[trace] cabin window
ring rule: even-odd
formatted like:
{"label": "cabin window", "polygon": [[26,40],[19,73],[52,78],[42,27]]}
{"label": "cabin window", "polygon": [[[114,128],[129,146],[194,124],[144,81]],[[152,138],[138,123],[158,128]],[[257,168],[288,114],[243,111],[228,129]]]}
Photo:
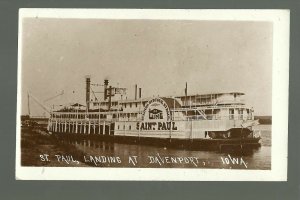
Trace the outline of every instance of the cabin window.
{"label": "cabin window", "polygon": [[138,103],[137,105],[137,101],[135,104],[135,107],[137,107]]}
{"label": "cabin window", "polygon": [[123,127],[123,130],[125,130],[125,124]]}
{"label": "cabin window", "polygon": [[214,115],[213,116],[214,119],[220,119],[220,109],[214,109],[213,112]]}
{"label": "cabin window", "polygon": [[120,127],[118,124],[118,129],[119,131]]}
{"label": "cabin window", "polygon": [[243,119],[243,109],[238,109],[238,115],[240,120]]}
{"label": "cabin window", "polygon": [[124,105],[125,109],[126,107],[126,102]]}
{"label": "cabin window", "polygon": [[214,109],[213,112],[213,114],[217,114],[220,113],[220,109]]}
{"label": "cabin window", "polygon": [[234,119],[234,109],[229,109],[229,119]]}
{"label": "cabin window", "polygon": [[209,109],[205,110],[205,112],[207,119],[212,119],[212,109]]}
{"label": "cabin window", "polygon": [[130,103],[130,109],[132,107],[132,103]]}
{"label": "cabin window", "polygon": [[129,125],[129,130],[131,130],[131,125]]}
{"label": "cabin window", "polygon": [[247,117],[247,119],[251,119],[251,117],[249,109],[246,109]]}

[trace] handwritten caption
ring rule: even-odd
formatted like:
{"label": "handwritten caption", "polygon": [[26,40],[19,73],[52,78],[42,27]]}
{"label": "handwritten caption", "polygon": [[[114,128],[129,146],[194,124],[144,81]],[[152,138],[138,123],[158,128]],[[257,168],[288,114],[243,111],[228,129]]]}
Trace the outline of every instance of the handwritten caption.
{"label": "handwritten caption", "polygon": [[[88,164],[96,166],[99,166],[107,164],[121,165],[134,166],[139,166],[140,162],[147,166],[151,167],[151,165],[161,166],[170,165],[172,166],[177,165],[185,166],[189,165],[195,167],[199,167],[208,165],[211,161],[201,159],[197,157],[191,156],[183,157],[185,156],[163,156],[158,153],[154,155],[143,156],[143,160],[139,156],[133,155],[129,156],[125,158],[122,158],[118,156],[106,156],[102,155],[100,156],[84,155],[81,160],[75,159],[73,155],[66,155],[56,154],[52,156],[48,154],[39,154],[40,161],[45,162],[49,162],[54,161],[62,164],[71,165],[78,165],[82,163]],[[222,164],[226,166],[238,165],[248,168],[247,163],[242,157],[233,157],[229,154],[226,156],[221,156],[220,159]]]}

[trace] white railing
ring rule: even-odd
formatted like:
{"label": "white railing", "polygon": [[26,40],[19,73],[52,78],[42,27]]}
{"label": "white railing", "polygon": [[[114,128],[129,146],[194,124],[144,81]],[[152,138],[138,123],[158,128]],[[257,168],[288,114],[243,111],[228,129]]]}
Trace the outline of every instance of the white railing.
{"label": "white railing", "polygon": [[[180,116],[176,116],[171,119],[174,121],[191,121],[196,120],[194,121],[203,120],[232,120],[230,121],[237,120],[253,120],[253,115],[247,114],[243,114],[233,115],[235,114],[230,115],[210,114],[206,114],[205,117],[201,115],[197,114],[198,115],[187,115],[189,116],[184,115]],[[140,117],[121,117],[117,118],[113,118],[109,119],[105,118],[95,118],[75,119],[73,118],[51,118],[51,120],[62,122],[68,121],[73,122],[83,122],[92,121],[90,122],[107,121],[114,122],[118,121],[122,121],[126,122],[131,121],[140,121],[143,119]]]}

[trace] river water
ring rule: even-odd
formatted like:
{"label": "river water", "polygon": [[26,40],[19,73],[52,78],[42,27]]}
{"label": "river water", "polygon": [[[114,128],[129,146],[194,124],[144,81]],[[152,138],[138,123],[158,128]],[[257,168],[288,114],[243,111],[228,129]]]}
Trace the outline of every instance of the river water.
{"label": "river water", "polygon": [[125,144],[88,140],[74,141],[76,140],[68,141],[64,141],[84,154],[84,162],[90,166],[99,167],[129,167],[152,168],[215,168],[238,169],[257,169],[266,170],[271,169],[271,125],[259,125],[254,128],[261,131],[261,147],[247,151],[222,152],[218,151],[202,151],[175,149],[170,149],[165,147],[161,147],[136,144]]}

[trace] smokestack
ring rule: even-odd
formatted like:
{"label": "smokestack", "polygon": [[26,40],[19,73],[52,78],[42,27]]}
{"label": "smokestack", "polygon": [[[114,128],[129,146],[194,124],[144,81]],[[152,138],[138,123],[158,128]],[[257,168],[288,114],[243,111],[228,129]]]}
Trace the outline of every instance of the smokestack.
{"label": "smokestack", "polygon": [[186,83],[185,92],[185,96],[187,96],[187,81]]}
{"label": "smokestack", "polygon": [[137,100],[137,83],[135,86],[135,100]]}
{"label": "smokestack", "polygon": [[140,100],[142,96],[142,90],[143,89],[139,88],[139,96]]}
{"label": "smokestack", "polygon": [[112,86],[109,86],[109,103],[108,108],[110,111],[111,107],[111,100],[112,94],[111,96],[112,92]]}
{"label": "smokestack", "polygon": [[89,109],[90,105],[90,76],[86,76],[86,101],[87,111]]}
{"label": "smokestack", "polygon": [[107,98],[107,89],[109,82],[106,78],[104,81],[104,100],[108,99]]}

